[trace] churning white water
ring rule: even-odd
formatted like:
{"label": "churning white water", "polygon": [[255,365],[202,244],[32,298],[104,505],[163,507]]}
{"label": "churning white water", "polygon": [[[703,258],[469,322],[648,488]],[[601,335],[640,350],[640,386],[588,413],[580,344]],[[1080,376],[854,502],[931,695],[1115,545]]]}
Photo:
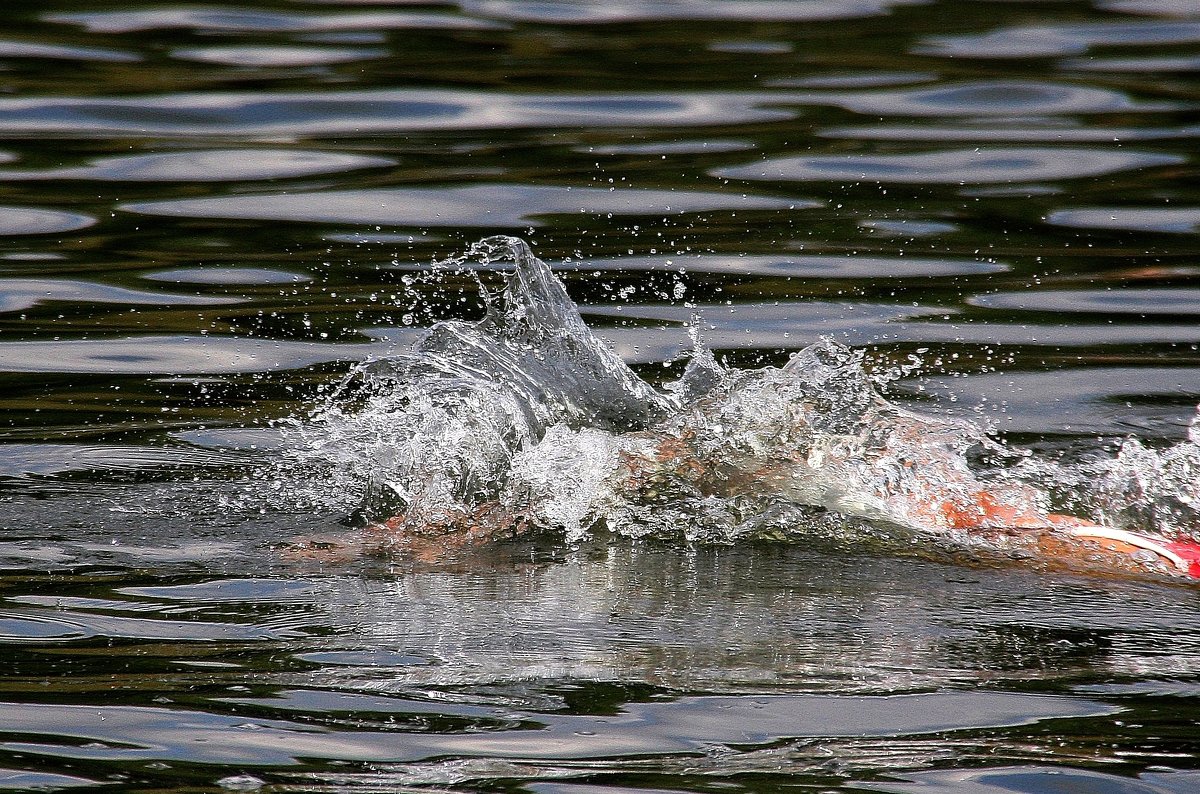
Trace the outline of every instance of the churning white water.
{"label": "churning white water", "polygon": [[587,328],[559,279],[517,238],[492,236],[443,266],[513,266],[501,296],[484,295],[488,309],[482,321],[437,323],[404,355],[363,363],[315,414],[289,431],[288,456],[301,470],[320,473],[314,487],[379,521],[394,515],[393,530],[437,534],[486,525],[489,535],[532,530],[554,531],[574,542],[597,530],[722,543],[749,537],[802,537],[834,527],[853,543],[894,536],[941,545],[1030,553],[1020,533],[963,531],[939,507],[948,502],[968,503],[979,492],[1017,513],[1068,509],[1113,526],[1184,536],[1195,527],[1200,503],[1200,432],[1174,447],[1156,451],[1131,438],[1115,456],[1068,466],[1033,457],[992,437],[978,424],[905,409],[882,397],[857,352],[827,339],[803,348],[784,366],[742,371],[724,366],[698,344],[681,378],[658,389],[643,380]]}

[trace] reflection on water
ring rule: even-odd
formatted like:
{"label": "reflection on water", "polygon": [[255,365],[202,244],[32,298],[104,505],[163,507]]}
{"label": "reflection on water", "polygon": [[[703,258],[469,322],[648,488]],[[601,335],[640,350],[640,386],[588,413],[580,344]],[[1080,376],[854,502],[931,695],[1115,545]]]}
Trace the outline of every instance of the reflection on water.
{"label": "reflection on water", "polygon": [[[86,770],[97,783],[124,774],[151,786],[186,771],[210,782],[235,771],[274,781],[423,783],[570,778],[601,783],[611,776],[679,776],[680,785],[763,774],[828,786],[849,777],[994,759],[1035,767],[1048,761],[1025,733],[1053,732],[1059,762],[1138,768],[1106,743],[1145,740],[1189,715],[1159,708],[1196,652],[1197,625],[1185,616],[1192,593],[1015,571],[973,571],[868,554],[837,558],[795,547],[696,549],[600,544],[554,560],[527,548],[496,549],[464,561],[464,569],[348,569],[291,562],[271,579],[254,574],[254,542],[269,542],[273,528],[243,524],[260,538],[209,557],[189,538],[146,538],[173,544],[184,554],[158,558],[163,578],[129,586],[110,564],[107,581],[70,573],[67,559],[43,562],[71,584],[56,594],[11,594],[0,625],[11,662],[2,750],[43,774]],[[1121,696],[1087,684],[1118,676],[1148,681],[1144,692]],[[64,659],[49,703],[39,666],[47,654]],[[63,543],[63,553],[99,560],[100,549],[83,540]],[[107,672],[113,641],[121,643],[127,664]],[[177,574],[195,561],[225,576]],[[169,495],[142,490],[141,498],[153,503]]]}
{"label": "reflection on water", "polygon": [[[660,271],[670,273],[713,273],[734,276],[739,274],[764,277],[875,279],[951,276],[1001,272],[1009,268],[1005,264],[978,259],[931,258],[916,256],[829,255],[799,254],[749,255],[745,254],[727,255],[698,254],[642,257],[632,256],[611,259],[589,258],[563,266],[574,270],[611,272],[630,271]],[[934,233],[954,230],[927,223],[900,221],[889,227],[888,222],[867,221],[873,228],[890,230],[900,233]],[[647,307],[641,306],[633,310],[636,316],[653,316],[645,314]]]}
{"label": "reflection on water", "polygon": [[555,127],[618,127],[637,126],[678,127],[790,120],[794,112],[763,107],[770,97],[751,93],[729,93],[532,95],[462,90],[447,92],[428,89],[383,90],[327,91],[317,95],[284,93],[214,93],[126,97],[0,99],[0,136],[49,135],[79,137],[107,137],[125,134],[169,137],[214,136],[242,138],[347,136],[366,137],[414,131],[444,131]]}
{"label": "reflection on water", "polygon": [[202,31],[233,32],[292,32],[391,29],[475,29],[497,27],[494,23],[459,15],[412,12],[372,11],[323,14],[258,11],[249,8],[222,10],[153,8],[143,11],[125,11],[46,14],[43,18],[48,21],[81,26],[90,32],[114,34],[177,28],[185,28]]}
{"label": "reflection on water", "polygon": [[763,161],[754,165],[729,167],[716,170],[717,175],[735,178],[804,181],[820,180],[853,182],[857,180],[885,183],[1008,183],[1025,180],[1064,179],[1098,176],[1124,170],[1181,163],[1183,159],[1173,156],[1130,152],[1102,154],[1091,150],[1019,148],[974,148],[902,155],[797,157]]}
{"label": "reflection on water", "polygon": [[[355,361],[394,354],[439,318],[479,319],[491,268],[429,277],[430,262],[487,233],[523,235],[556,270],[595,331],[649,380],[674,380],[695,334],[732,366],[761,366],[825,335],[866,349],[866,365],[899,401],[978,418],[1037,452],[1026,468],[1058,461],[1077,473],[1114,456],[1145,489],[1170,486],[1166,450],[1183,439],[1200,398],[1196,147],[1200,13],[1176,0],[1079,0],[1049,4],[915,0],[694,0],[219,3],[193,6],[150,0],[88,5],[56,0],[5,5],[0,57],[0,655],[0,788],[536,791],[558,794],[651,790],[1181,792],[1196,789],[1200,632],[1193,589],[1037,572],[965,554],[916,560],[893,538],[867,539],[830,515],[805,542],[701,546],[595,537],[573,547],[553,538],[503,544],[432,567],[403,559],[327,560],[356,529],[352,495],[288,463],[290,421],[310,415]],[[292,558],[282,547],[298,536],[330,540],[323,558]]]}
{"label": "reflection on water", "polygon": [[1194,774],[1187,774],[1176,777],[1155,773],[1144,775],[1140,781],[1096,771],[1074,770],[1066,771],[1051,767],[1017,767],[983,771],[935,772],[901,776],[904,782],[868,785],[867,790],[907,794],[914,792],[933,794],[970,792],[974,794],[1009,794],[1013,792],[1029,792],[1060,791],[1071,789],[1118,794],[1152,794],[1191,791],[1199,782]]}
{"label": "reflection on water", "polygon": [[180,283],[226,285],[254,285],[293,284],[313,280],[309,276],[262,268],[210,267],[212,268],[184,268],[144,273],[141,277],[147,280]]}
{"label": "reflection on water", "polygon": [[1116,290],[1046,290],[1035,293],[996,293],[968,298],[969,304],[987,307],[1057,312],[1076,312],[1100,315],[1107,314],[1131,314],[1141,316],[1159,314],[1170,315],[1174,314],[1191,315],[1200,312],[1200,289],[1178,287],[1174,288],[1127,288]]}
{"label": "reflection on water", "polygon": [[43,302],[103,303],[173,305],[237,303],[236,299],[153,293],[91,283],[49,279],[10,279],[0,278],[0,312],[11,312],[32,308]]}
{"label": "reflection on water", "polygon": [[625,189],[621,192],[592,187],[557,187],[483,183],[467,187],[354,190],[227,197],[126,204],[124,210],[158,216],[299,221],[397,225],[413,227],[479,227],[535,225],[540,215],[571,214],[650,216],[721,210],[778,210],[811,207],[821,204],[810,199],[794,200],[711,192]]}
{"label": "reflection on water", "polygon": [[98,158],[82,167],[36,170],[11,169],[0,171],[0,181],[27,180],[97,180],[121,182],[154,181],[250,181],[308,176],[362,168],[393,165],[395,161],[387,158],[367,157],[344,154],[279,150],[263,151],[241,149]]}
{"label": "reflection on water", "polygon": [[893,7],[916,4],[924,0],[851,0],[847,2],[831,2],[827,0],[716,0],[708,3],[703,0],[615,0],[600,7],[563,0],[549,0],[532,4],[503,0],[465,0],[461,5],[464,11],[498,19],[566,24],[586,24],[662,20],[750,21],[819,21],[872,16],[885,13]]}
{"label": "reflection on water", "polygon": [[1080,228],[1144,231],[1190,234],[1200,230],[1200,208],[1182,207],[1128,208],[1124,206],[1104,209],[1097,208],[1060,210],[1050,214],[1047,219],[1051,223]]}
{"label": "reflection on water", "polygon": [[1010,117],[1021,114],[1032,116],[1062,116],[1131,110],[1151,111],[1172,106],[1134,103],[1122,92],[1105,89],[1043,82],[1032,83],[1012,81],[977,81],[941,87],[923,87],[805,97],[809,102],[835,104],[859,114],[877,116],[893,115],[927,117],[986,116]]}
{"label": "reflection on water", "polygon": [[1144,20],[1132,22],[1099,22],[1080,24],[1060,24],[1017,26],[978,34],[930,37],[916,48],[917,52],[944,56],[974,58],[1021,58],[1074,55],[1086,52],[1095,47],[1186,44],[1200,42],[1200,23],[1175,21]]}
{"label": "reflection on water", "polygon": [[96,219],[87,215],[75,213],[29,207],[11,206],[2,206],[0,210],[0,234],[7,236],[47,234],[74,231],[96,224]]}
{"label": "reflection on water", "polygon": [[[378,344],[323,345],[313,342],[188,335],[123,337],[95,340],[23,341],[7,343],[0,348],[0,368],[9,373],[181,374],[218,374],[294,369],[322,362],[358,360],[393,349],[393,342]],[[403,338],[403,333],[392,333],[392,339]]]}

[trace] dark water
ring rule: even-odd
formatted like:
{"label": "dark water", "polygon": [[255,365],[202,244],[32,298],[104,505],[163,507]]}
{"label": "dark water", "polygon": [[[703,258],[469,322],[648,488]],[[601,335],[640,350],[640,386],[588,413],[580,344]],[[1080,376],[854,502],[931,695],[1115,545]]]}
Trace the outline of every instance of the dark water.
{"label": "dark water", "polygon": [[355,361],[399,351],[433,320],[480,316],[478,286],[467,276],[415,282],[431,261],[490,233],[520,234],[560,270],[587,320],[648,377],[676,372],[697,312],[707,344],[734,365],[762,366],[823,335],[866,349],[869,368],[902,372],[891,398],[982,421],[1049,460],[1110,456],[1129,434],[1151,449],[1181,442],[1200,399],[1200,173],[1200,6],[1188,0],[921,2],[917,0],[616,0],[607,3],[470,0],[445,6],[386,0],[177,4],[6,0],[0,21],[0,789],[105,786],[108,790],[485,791],[590,794],[610,791],[1181,792],[1200,790],[1200,600],[1195,589],[1009,568],[975,568],[813,543],[702,545],[598,537],[574,546],[548,539],[498,545],[435,566],[386,557],[338,562],[289,557],[278,546],[296,536],[342,537],[354,520],[321,497],[321,481],[278,476],[288,442],[277,420],[304,416]]}

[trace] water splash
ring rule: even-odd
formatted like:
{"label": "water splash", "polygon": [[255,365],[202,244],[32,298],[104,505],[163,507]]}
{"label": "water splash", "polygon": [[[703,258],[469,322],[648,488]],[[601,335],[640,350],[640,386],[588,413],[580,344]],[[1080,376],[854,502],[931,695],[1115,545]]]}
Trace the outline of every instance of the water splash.
{"label": "water splash", "polygon": [[1166,534],[1200,536],[1200,410],[1190,425],[1187,440],[1162,450],[1151,449],[1135,438],[1126,439],[1115,458],[1091,467],[1087,494],[1091,509],[1109,523],[1117,525],[1151,526]]}
{"label": "water splash", "polygon": [[321,468],[323,490],[364,504],[371,520],[387,519],[392,538],[547,529],[577,540],[596,530],[725,542],[749,536],[810,535],[836,523],[860,543],[897,529],[963,548],[987,547],[1001,553],[1030,552],[1034,542],[1011,530],[1050,513],[1056,484],[1090,482],[1090,510],[1110,525],[1149,528],[1180,535],[1195,523],[1200,497],[1200,436],[1158,453],[1131,439],[1116,458],[1079,472],[1024,458],[970,422],[913,412],[884,400],[858,352],[828,340],[798,351],[785,366],[746,371],[725,368],[699,342],[681,379],[657,390],[646,383],[590,332],[557,277],[519,239],[493,236],[442,267],[514,265],[501,295],[493,296],[480,284],[487,312],[481,321],[436,323],[405,355],[364,363],[352,373],[338,394],[295,430],[290,454],[295,462]]}
{"label": "water splash", "polygon": [[670,411],[671,401],[636,376],[615,353],[589,332],[561,283],[521,240],[497,236],[475,243],[463,256],[439,264],[445,269],[470,262],[486,266],[502,260],[517,264],[499,298],[483,291],[488,313],[477,323],[445,322],[435,325],[405,355],[363,363],[346,381],[359,389],[359,406],[351,407],[335,396],[309,423],[299,425],[296,455],[303,463],[325,462],[344,491],[363,492],[377,507],[405,513],[413,526],[434,525],[455,514],[464,514],[501,496],[515,454],[538,443],[551,427],[561,422],[572,428],[594,428],[612,433],[644,428]]}

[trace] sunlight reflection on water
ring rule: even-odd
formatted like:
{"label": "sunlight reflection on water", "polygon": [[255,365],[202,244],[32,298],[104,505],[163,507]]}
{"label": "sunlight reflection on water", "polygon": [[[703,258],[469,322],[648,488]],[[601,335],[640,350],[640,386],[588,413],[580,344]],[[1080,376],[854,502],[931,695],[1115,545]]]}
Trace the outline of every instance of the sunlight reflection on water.
{"label": "sunlight reflection on water", "polygon": [[[1200,208],[1195,151],[1200,22],[1194,3],[1163,0],[977,4],[952,0],[620,0],[613,2],[466,0],[436,5],[349,0],[193,6],[146,0],[88,7],[57,0],[0,10],[0,488],[0,646],[4,646],[0,787],[331,791],[517,789],[555,794],[710,789],[915,792],[1192,791],[1200,641],[1193,589],[1044,571],[1028,562],[965,552],[927,559],[904,538],[825,515],[803,541],[701,545],[597,536],[571,547],[554,537],[508,542],[432,565],[401,557],[347,558],[362,500],[294,460],[295,430],[360,361],[403,353],[426,325],[445,318],[477,320],[499,277],[493,265],[430,277],[429,263],[487,233],[521,234],[556,269],[590,325],[649,380],[674,380],[695,333],[731,366],[757,368],[823,336],[865,348],[865,371],[889,384],[890,399],[987,424],[1036,450],[1023,464],[1058,472],[1123,453],[1133,464],[1183,440],[1200,394]],[[348,406],[372,399],[352,383],[339,387]]]}

